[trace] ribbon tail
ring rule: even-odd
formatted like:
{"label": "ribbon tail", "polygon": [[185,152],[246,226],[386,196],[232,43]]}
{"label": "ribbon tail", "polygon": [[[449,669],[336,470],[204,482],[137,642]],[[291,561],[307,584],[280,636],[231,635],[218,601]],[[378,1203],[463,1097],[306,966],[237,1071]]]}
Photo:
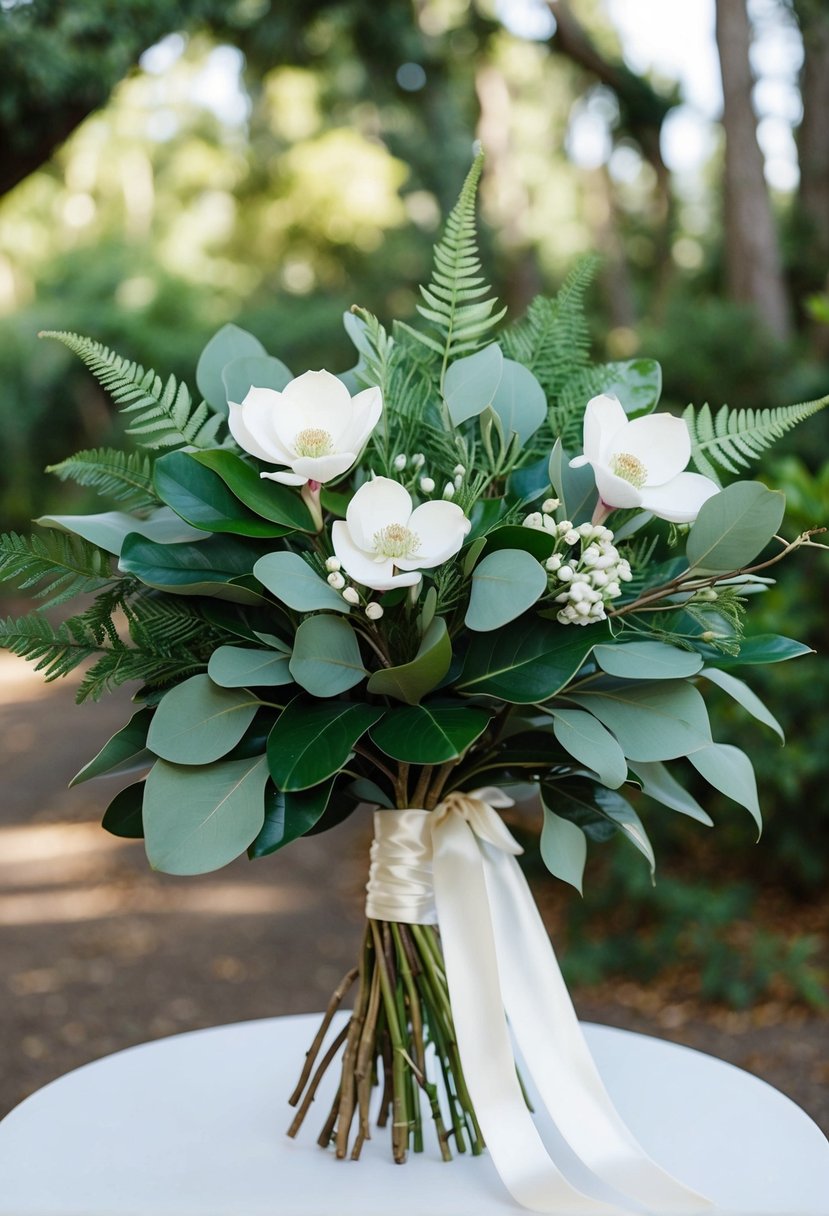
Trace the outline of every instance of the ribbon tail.
{"label": "ribbon tail", "polygon": [[539,1093],[558,1130],[583,1163],[605,1184],[661,1216],[692,1216],[711,1211],[712,1203],[672,1176],[649,1157],[617,1111],[603,1083],[580,1026],[545,927],[523,875],[514,858],[480,841],[504,1004],[516,1040]]}
{"label": "ribbon tail", "polygon": [[465,1077],[483,1135],[496,1169],[508,1190],[519,1203],[533,1211],[578,1216],[630,1216],[630,1212],[580,1192],[563,1176],[544,1146],[525,1103],[517,1077],[506,1017],[482,851],[476,836],[460,816],[450,814],[433,831],[434,888],[457,1042]]}

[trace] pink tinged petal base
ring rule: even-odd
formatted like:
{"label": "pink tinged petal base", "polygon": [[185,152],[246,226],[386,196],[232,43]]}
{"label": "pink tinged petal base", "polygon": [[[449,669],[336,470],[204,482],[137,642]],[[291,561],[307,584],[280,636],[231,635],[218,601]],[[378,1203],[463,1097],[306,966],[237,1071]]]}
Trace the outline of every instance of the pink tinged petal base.
{"label": "pink tinged petal base", "polygon": [[709,478],[696,473],[682,472],[664,485],[643,488],[641,492],[641,506],[659,517],[673,523],[688,523],[694,521],[703,503],[720,491],[720,487]]}
{"label": "pink tinged petal base", "polygon": [[628,508],[639,507],[643,505],[642,492],[629,482],[613,474],[609,469],[602,465],[593,465],[598,492],[601,500],[607,507],[616,508]]}
{"label": "pink tinged petal base", "polygon": [[607,460],[602,463],[612,464],[612,458],[619,453],[627,453],[637,458],[647,471],[645,486],[658,486],[668,482],[686,468],[691,454],[691,443],[687,423],[666,413],[634,419],[613,435],[607,450]]}
{"label": "pink tinged petal base", "polygon": [[378,562],[368,553],[357,546],[351,536],[347,524],[342,521],[335,521],[331,530],[332,543],[335,554],[347,574],[356,582],[374,590],[385,591],[398,586],[413,586],[420,582],[422,576],[417,572],[395,574],[392,560],[388,559]]}
{"label": "pink tinged petal base", "polygon": [[419,538],[417,552],[408,559],[398,559],[399,569],[433,568],[441,564],[458,552],[471,526],[471,522],[467,519],[458,505],[447,501],[436,500],[427,502],[416,508],[409,519],[408,526]]}
{"label": "pink tinged petal base", "polygon": [[629,420],[617,397],[602,394],[591,399],[587,404],[584,417],[584,459],[591,464],[603,463],[610,444],[617,432],[627,426]]}
{"label": "pink tinged petal base", "polygon": [[390,524],[408,525],[412,510],[412,500],[407,490],[400,483],[385,477],[376,477],[359,488],[349,503],[346,512],[346,522],[349,533],[357,547],[370,553],[374,548],[374,537],[379,530]]}

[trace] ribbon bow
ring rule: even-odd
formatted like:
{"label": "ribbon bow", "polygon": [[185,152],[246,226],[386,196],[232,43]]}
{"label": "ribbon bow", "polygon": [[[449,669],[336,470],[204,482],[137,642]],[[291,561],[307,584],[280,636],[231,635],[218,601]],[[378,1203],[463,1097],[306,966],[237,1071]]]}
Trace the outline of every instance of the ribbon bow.
{"label": "ribbon bow", "polygon": [[[539,1095],[565,1141],[600,1183],[657,1216],[696,1216],[710,1210],[711,1203],[668,1174],[647,1155],[613,1105],[588,1048],[548,936],[515,856],[523,851],[494,809],[514,804],[500,789],[484,788],[468,793],[453,791],[432,811],[376,812],[367,916],[413,923],[439,923],[457,1040],[467,1084],[493,1163],[511,1195],[524,1206],[537,1212],[575,1216],[621,1216],[637,1210],[585,1195],[564,1177],[543,1143],[525,1102],[516,1073],[507,1019]],[[406,890],[406,858],[414,859],[415,895]],[[433,892],[428,892],[430,860]]]}

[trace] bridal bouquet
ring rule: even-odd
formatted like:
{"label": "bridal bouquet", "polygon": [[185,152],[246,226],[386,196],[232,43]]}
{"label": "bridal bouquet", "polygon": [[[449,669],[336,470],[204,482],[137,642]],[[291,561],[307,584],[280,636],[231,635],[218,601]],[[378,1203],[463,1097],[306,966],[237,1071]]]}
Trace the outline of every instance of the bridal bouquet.
{"label": "bridal bouquet", "polygon": [[[308,833],[325,831],[365,804],[377,808],[365,935],[357,966],[336,991],[294,1094],[296,1134],[326,1069],[342,1050],[339,1086],[319,1138],[339,1155],[360,1155],[376,1086],[397,1162],[421,1147],[431,1117],[442,1154],[489,1147],[512,1192],[532,1207],[551,1202],[532,1180],[554,1168],[522,1162],[523,1178],[510,1182],[514,1156],[536,1151],[506,1031],[505,1011],[538,1087],[566,1137],[595,1172],[645,1203],[667,1204],[673,1183],[643,1156],[603,1094],[514,855],[521,851],[498,811],[531,802],[541,822],[540,852],[551,873],[581,889],[587,844],[621,832],[654,868],[653,850],[628,790],[708,825],[713,821],[682,783],[678,760],[761,820],[749,756],[711,735],[704,693],[727,694],[773,733],[779,724],[735,670],[801,656],[808,648],[786,637],[744,633],[746,602],[766,586],[768,569],[814,535],[781,538],[784,497],[743,472],[777,438],[829,400],[769,410],[657,412],[661,371],[653,361],[591,363],[581,301],[593,267],[579,265],[555,299],[537,298],[521,321],[505,324],[481,273],[473,225],[479,157],[447,222],[419,308],[424,326],[384,325],[360,307],[344,317],[358,360],[348,372],[292,371],[243,330],[227,325],[208,342],[195,373],[200,397],[83,337],[50,332],[79,356],[126,414],[136,450],[81,451],[50,470],[119,503],[101,514],[45,516],[39,536],[2,538],[0,572],[57,605],[82,592],[90,604],[55,628],[39,613],[0,624],[0,644],[29,659],[51,680],[86,664],[77,699],[95,698],[123,682],[137,681],[136,712],[73,780],[120,774],[127,782],[103,816],[107,831],[144,840],[151,867],[181,876],[214,870],[242,854],[261,859]],[[351,1019],[323,1052],[333,1012],[355,983]],[[632,1153],[647,1181],[623,1168]],[[523,1129],[515,1152],[509,1128]]]}

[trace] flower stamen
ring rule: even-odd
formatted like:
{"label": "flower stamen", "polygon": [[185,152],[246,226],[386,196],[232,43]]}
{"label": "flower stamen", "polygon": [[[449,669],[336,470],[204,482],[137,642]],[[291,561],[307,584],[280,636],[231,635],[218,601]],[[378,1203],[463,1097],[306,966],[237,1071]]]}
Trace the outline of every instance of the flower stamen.
{"label": "flower stamen", "polygon": [[297,456],[302,457],[318,458],[331,454],[334,445],[331,434],[326,430],[319,428],[307,428],[297,433],[294,446]]}
{"label": "flower stamen", "polygon": [[626,452],[620,452],[613,456],[610,465],[611,470],[615,475],[637,488],[641,488],[647,482],[648,470],[637,456]]}
{"label": "flower stamen", "polygon": [[378,559],[390,559],[411,558],[418,550],[421,538],[410,529],[399,523],[392,523],[380,529],[374,534],[373,543]]}

